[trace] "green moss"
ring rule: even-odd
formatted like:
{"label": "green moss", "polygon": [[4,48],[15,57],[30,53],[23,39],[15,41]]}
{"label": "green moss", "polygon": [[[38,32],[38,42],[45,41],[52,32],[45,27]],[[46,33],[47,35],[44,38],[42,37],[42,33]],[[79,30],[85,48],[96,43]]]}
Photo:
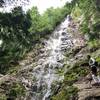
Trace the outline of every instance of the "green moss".
{"label": "green moss", "polygon": [[72,100],[73,97],[73,99],[77,97],[78,88],[77,90],[77,88],[72,86],[69,86],[63,89],[56,95],[52,97],[52,100],[70,100],[71,99]]}
{"label": "green moss", "polygon": [[21,98],[25,95],[26,91],[25,87],[20,83],[17,81],[9,79],[10,80],[6,80],[0,84],[1,89],[0,90],[0,100],[8,100],[8,98],[11,100],[18,100],[16,99],[20,100],[20,98]]}
{"label": "green moss", "polygon": [[16,83],[10,88],[9,93],[9,97],[11,97],[16,98],[21,96],[25,94],[25,90],[23,86],[21,84],[17,83]]}
{"label": "green moss", "polygon": [[97,57],[96,60],[98,62],[100,62],[100,57]]}
{"label": "green moss", "polygon": [[99,48],[100,42],[99,40],[95,39],[92,40],[88,42],[88,46],[90,49],[94,48],[92,49]]}
{"label": "green moss", "polygon": [[56,73],[60,75],[61,77],[63,75],[64,71],[64,69],[57,69]]}
{"label": "green moss", "polygon": [[9,67],[9,69],[6,73],[14,75],[16,75],[18,71],[19,67],[20,66],[14,66],[16,67],[12,66],[14,67]]}
{"label": "green moss", "polygon": [[76,81],[77,81],[79,77],[82,77],[86,75],[87,73],[87,69],[83,67],[75,66],[75,67],[65,74],[65,80],[64,78],[65,83],[69,84],[67,85],[71,85]]}

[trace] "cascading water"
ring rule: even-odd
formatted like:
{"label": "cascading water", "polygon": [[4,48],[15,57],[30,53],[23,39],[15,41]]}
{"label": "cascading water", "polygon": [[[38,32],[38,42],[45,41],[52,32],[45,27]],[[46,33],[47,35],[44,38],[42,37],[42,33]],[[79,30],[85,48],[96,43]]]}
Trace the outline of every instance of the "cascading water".
{"label": "cascading water", "polygon": [[64,79],[64,78],[63,74],[61,77],[59,74],[58,75],[55,69],[58,68],[58,69],[62,67],[63,67],[63,63],[61,62],[64,58],[64,50],[67,50],[73,46],[73,42],[71,38],[72,38],[71,34],[67,32],[67,28],[69,24],[69,21],[70,23],[68,16],[61,24],[53,33],[51,37],[50,36],[49,40],[45,41],[45,44],[44,49],[41,49],[45,52],[42,54],[41,53],[41,57],[38,61],[38,66],[35,67],[33,71],[33,75],[35,78],[35,82],[33,84],[33,96],[32,100],[49,100],[49,96],[51,95],[51,86],[54,81],[57,81],[58,82]]}

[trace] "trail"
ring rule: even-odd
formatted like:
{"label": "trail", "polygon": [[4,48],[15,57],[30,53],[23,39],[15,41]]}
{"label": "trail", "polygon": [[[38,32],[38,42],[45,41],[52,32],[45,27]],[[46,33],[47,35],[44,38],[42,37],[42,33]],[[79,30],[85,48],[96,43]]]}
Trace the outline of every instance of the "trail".
{"label": "trail", "polygon": [[78,100],[100,100],[100,84],[97,84],[92,80],[90,85],[89,77],[90,75],[89,74],[80,80],[78,80],[75,84],[74,82],[74,86],[78,88],[79,89],[78,96]]}

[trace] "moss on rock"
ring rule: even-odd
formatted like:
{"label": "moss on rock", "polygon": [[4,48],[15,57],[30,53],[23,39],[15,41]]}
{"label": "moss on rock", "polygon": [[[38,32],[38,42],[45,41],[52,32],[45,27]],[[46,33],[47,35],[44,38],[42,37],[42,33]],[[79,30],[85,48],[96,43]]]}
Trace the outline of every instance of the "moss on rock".
{"label": "moss on rock", "polygon": [[[4,77],[3,79],[0,80],[2,82],[0,83],[0,100],[8,100],[9,98],[10,100],[17,100],[17,99],[20,100],[21,98],[23,98],[24,95],[25,95],[26,90],[25,90],[24,86],[18,81],[14,77],[6,76],[6,77]],[[4,79],[5,78],[5,79]]]}
{"label": "moss on rock", "polygon": [[68,87],[64,87],[64,89],[61,89],[61,90],[58,94],[53,96],[52,99],[53,100],[75,100],[76,97],[77,99],[77,95],[78,89],[76,87],[70,86],[66,86]]}

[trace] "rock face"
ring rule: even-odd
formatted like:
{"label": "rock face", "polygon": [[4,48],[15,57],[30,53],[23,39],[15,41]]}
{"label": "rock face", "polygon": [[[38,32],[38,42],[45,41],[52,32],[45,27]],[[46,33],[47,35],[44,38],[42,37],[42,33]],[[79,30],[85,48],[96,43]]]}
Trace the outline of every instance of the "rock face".
{"label": "rock face", "polygon": [[78,100],[100,100],[100,85],[96,84],[94,84],[93,80],[90,85],[90,83],[89,80],[85,81],[87,80],[83,80],[79,81],[73,85],[79,89],[78,96]]}
{"label": "rock face", "polygon": [[100,87],[99,89],[97,88],[93,88],[91,89],[85,89],[81,91],[78,95],[79,95],[79,99],[77,100],[100,100]]}

